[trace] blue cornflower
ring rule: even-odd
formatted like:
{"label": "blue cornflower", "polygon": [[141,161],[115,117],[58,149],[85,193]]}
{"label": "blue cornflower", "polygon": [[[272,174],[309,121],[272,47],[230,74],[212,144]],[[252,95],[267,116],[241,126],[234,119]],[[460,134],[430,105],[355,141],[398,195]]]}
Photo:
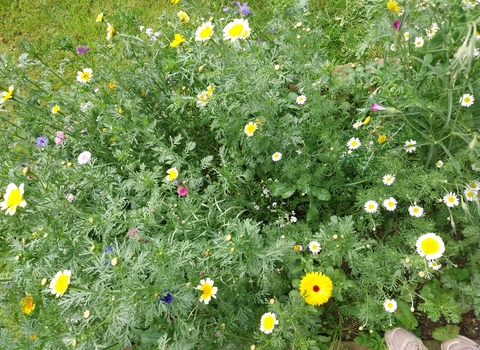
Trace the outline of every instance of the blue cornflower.
{"label": "blue cornflower", "polygon": [[43,148],[47,146],[48,140],[46,136],[41,136],[36,139],[36,146],[39,147]]}
{"label": "blue cornflower", "polygon": [[103,254],[107,254],[108,252],[113,251],[113,248],[110,244],[108,247],[103,250]]}
{"label": "blue cornflower", "polygon": [[160,301],[165,304],[169,304],[172,303],[173,299],[173,295],[171,294],[169,290],[168,291],[164,291],[167,293],[163,296],[160,296],[158,300],[159,303]]}

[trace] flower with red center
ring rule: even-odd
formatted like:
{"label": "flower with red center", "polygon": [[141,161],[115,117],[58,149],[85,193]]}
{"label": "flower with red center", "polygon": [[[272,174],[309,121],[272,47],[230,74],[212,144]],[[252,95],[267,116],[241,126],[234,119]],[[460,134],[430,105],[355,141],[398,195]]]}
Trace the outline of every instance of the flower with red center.
{"label": "flower with red center", "polygon": [[322,273],[316,272],[311,272],[302,278],[300,285],[300,293],[307,303],[311,305],[318,306],[322,305],[328,301],[332,294],[333,284],[330,278]]}

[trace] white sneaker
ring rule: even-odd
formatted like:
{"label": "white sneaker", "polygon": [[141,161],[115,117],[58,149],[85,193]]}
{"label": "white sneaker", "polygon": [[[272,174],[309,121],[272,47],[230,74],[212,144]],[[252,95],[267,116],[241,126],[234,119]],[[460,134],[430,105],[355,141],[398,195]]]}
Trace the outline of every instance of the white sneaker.
{"label": "white sneaker", "polygon": [[[420,339],[413,334],[413,333],[402,328],[396,328],[392,330],[387,330],[385,333],[385,339],[388,350],[428,350],[424,345]],[[452,348],[451,350],[458,350]]]}
{"label": "white sneaker", "polygon": [[442,350],[478,350],[480,349],[480,345],[475,342],[472,340],[466,337],[460,335],[452,339],[442,342],[441,347]]}

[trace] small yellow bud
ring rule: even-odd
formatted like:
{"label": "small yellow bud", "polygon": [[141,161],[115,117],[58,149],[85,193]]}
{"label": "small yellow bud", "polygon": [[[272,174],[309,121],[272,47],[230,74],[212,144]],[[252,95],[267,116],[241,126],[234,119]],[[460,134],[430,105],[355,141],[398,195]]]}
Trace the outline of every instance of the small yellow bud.
{"label": "small yellow bud", "polygon": [[83,314],[83,316],[86,320],[90,315],[90,311],[89,310],[85,310]]}
{"label": "small yellow bud", "polygon": [[22,173],[23,171],[23,175],[26,176],[29,170],[29,168],[28,167],[24,167]]}

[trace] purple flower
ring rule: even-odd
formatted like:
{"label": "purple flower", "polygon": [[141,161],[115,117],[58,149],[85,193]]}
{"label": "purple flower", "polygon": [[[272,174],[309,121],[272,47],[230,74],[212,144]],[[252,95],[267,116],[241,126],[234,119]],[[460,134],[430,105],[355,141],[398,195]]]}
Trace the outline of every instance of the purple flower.
{"label": "purple flower", "polygon": [[167,291],[163,292],[167,294],[164,295],[159,297],[158,302],[160,302],[160,301],[165,304],[171,304],[173,300],[173,297],[169,290]]}
{"label": "purple flower", "polygon": [[36,139],[36,146],[39,147],[43,148],[47,146],[48,140],[46,136],[41,136]]}
{"label": "purple flower", "polygon": [[181,196],[186,196],[188,193],[188,188],[185,186],[181,186],[177,188],[177,193]]}
{"label": "purple flower", "polygon": [[233,5],[238,7],[240,13],[242,13],[246,15],[247,16],[251,15],[252,13],[248,7],[247,3],[243,3],[243,5],[238,2],[233,2]]}
{"label": "purple flower", "polygon": [[256,41],[260,44],[263,43],[262,39],[260,38]]}
{"label": "purple flower", "polygon": [[110,244],[108,247],[103,250],[103,254],[107,254],[109,252],[113,251],[113,248]]}
{"label": "purple flower", "polygon": [[377,111],[386,110],[386,108],[379,104],[375,103],[374,102],[371,108],[372,111]]}
{"label": "purple flower", "polygon": [[87,46],[78,46],[76,49],[77,53],[81,55],[82,55],[88,52],[89,51],[89,47]]}
{"label": "purple flower", "polygon": [[392,22],[395,32],[398,32],[401,25],[401,21],[396,21]]}
{"label": "purple flower", "polygon": [[274,33],[274,30],[273,29],[269,29],[268,30],[270,33]]}
{"label": "purple flower", "polygon": [[228,13],[230,10],[230,8],[226,7],[228,8],[224,8],[223,11],[224,13]]}

